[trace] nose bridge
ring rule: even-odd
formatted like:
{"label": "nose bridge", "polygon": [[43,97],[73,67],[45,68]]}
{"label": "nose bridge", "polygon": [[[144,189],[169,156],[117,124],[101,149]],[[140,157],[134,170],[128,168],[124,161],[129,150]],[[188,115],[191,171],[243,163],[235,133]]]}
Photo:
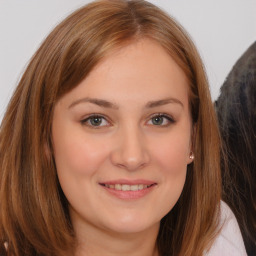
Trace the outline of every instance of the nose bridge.
{"label": "nose bridge", "polygon": [[135,170],[147,164],[149,160],[149,156],[146,145],[144,135],[139,125],[131,124],[133,125],[127,125],[120,128],[117,134],[117,145],[112,155],[112,159],[115,165],[117,165],[128,170]]}

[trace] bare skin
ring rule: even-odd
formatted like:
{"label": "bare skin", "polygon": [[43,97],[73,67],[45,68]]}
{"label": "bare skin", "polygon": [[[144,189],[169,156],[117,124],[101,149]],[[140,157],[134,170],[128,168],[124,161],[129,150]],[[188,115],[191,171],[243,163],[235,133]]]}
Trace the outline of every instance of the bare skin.
{"label": "bare skin", "polygon": [[58,177],[63,191],[70,205],[70,213],[72,222],[78,241],[76,256],[158,256],[156,241],[161,220],[173,207],[179,198],[184,186],[188,164],[193,160],[190,158],[192,125],[188,97],[188,84],[185,74],[169,55],[156,43],[147,39],[143,39],[127,46],[109,56],[95,67],[85,80],[70,92],[63,96],[56,105],[54,113],[52,130],[54,151]]}

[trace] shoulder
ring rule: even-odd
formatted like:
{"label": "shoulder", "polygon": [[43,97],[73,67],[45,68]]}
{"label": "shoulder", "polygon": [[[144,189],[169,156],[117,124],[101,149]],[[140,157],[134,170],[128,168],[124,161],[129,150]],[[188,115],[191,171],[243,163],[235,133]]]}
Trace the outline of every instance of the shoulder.
{"label": "shoulder", "polygon": [[242,237],[237,221],[233,213],[226,203],[225,204],[222,200],[221,203],[221,213],[220,220],[221,230],[210,249],[206,254],[206,256],[216,256],[220,255],[225,256],[245,256],[247,255]]}

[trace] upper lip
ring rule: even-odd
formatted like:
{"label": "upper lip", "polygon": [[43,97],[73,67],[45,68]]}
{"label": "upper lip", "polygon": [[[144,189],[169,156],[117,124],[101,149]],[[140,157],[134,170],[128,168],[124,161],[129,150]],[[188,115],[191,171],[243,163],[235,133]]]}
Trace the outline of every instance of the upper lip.
{"label": "upper lip", "polygon": [[139,179],[133,180],[123,179],[120,179],[116,180],[111,180],[107,181],[99,182],[99,184],[106,185],[106,184],[109,185],[121,184],[132,185],[136,185],[140,184],[145,185],[151,185],[156,184],[156,182],[151,180]]}

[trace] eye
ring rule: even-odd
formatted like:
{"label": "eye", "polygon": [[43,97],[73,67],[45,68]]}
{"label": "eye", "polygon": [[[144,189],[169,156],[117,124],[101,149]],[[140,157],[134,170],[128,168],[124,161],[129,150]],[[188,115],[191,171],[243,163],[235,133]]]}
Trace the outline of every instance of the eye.
{"label": "eye", "polygon": [[109,122],[102,116],[98,115],[92,115],[86,118],[81,121],[81,124],[84,125],[94,128],[104,127],[105,126],[109,126]]}
{"label": "eye", "polygon": [[166,114],[157,114],[150,118],[150,121],[149,119],[148,124],[156,126],[166,126],[170,125],[170,124],[175,122],[173,118],[170,116]]}

